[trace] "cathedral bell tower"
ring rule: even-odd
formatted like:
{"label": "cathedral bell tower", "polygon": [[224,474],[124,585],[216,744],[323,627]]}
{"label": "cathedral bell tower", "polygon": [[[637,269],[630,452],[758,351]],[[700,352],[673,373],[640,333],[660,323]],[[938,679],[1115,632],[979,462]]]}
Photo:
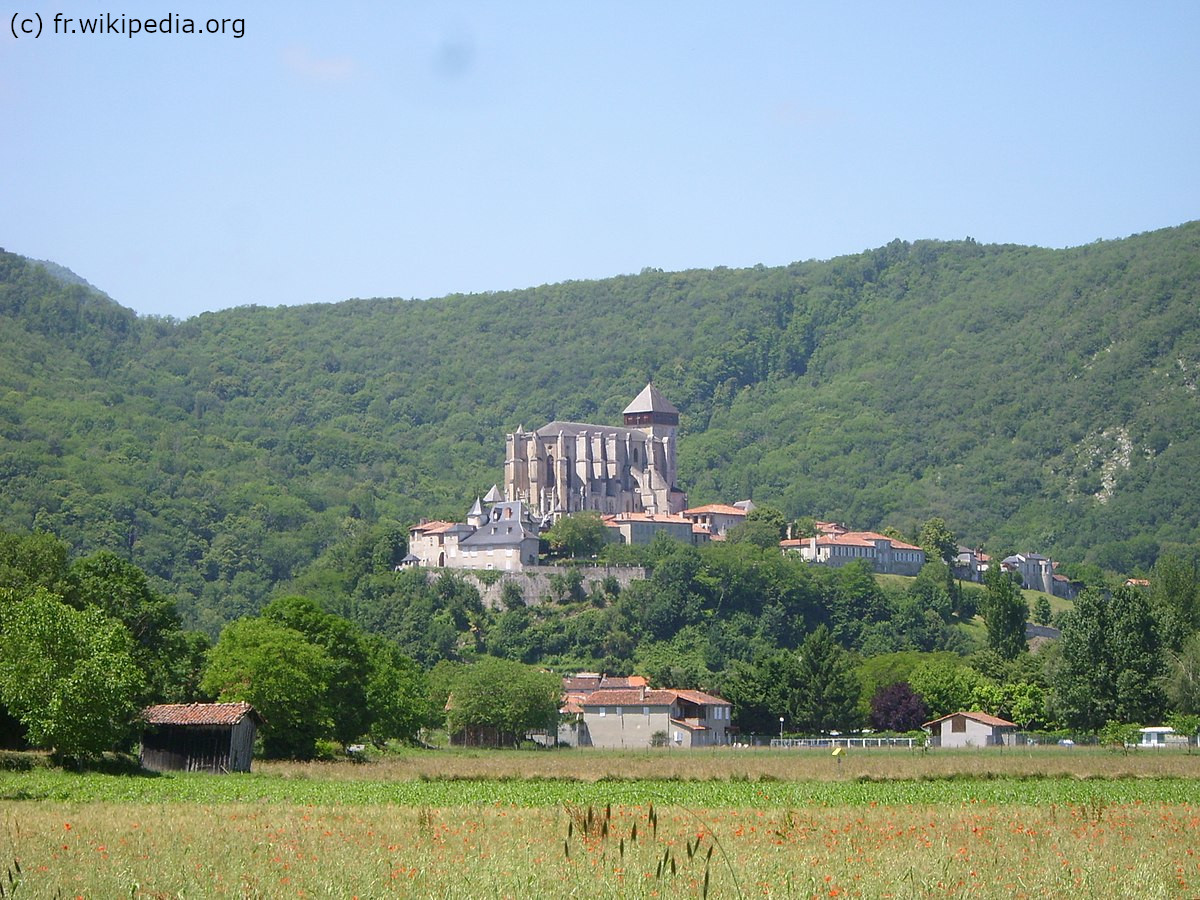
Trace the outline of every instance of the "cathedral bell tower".
{"label": "cathedral bell tower", "polygon": [[645,465],[650,475],[648,487],[657,495],[653,508],[666,512],[679,513],[686,504],[686,497],[676,486],[676,433],[679,422],[679,410],[656,389],[651,382],[624,410],[624,427],[638,430],[647,435]]}

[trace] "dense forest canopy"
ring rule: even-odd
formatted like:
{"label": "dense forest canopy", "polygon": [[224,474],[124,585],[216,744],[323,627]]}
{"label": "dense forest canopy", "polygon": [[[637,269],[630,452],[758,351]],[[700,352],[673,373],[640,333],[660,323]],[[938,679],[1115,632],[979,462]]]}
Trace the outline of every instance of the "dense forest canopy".
{"label": "dense forest canopy", "polygon": [[223,622],[253,611],[310,571],[334,572],[330,554],[386,564],[404,551],[405,526],[420,516],[461,517],[475,495],[501,479],[505,431],[558,419],[618,423],[622,408],[650,378],[682,410],[679,455],[682,485],[694,504],[750,498],[777,506],[790,518],[807,516],[914,534],[921,522],[940,516],[963,541],[997,552],[1033,550],[1123,573],[1148,570],[1162,550],[1200,540],[1200,423],[1196,395],[1200,356],[1200,223],[1067,250],[903,240],[857,255],[784,267],[660,272],[424,301],[381,299],[270,309],[247,306],[181,321],[137,316],[63,270],[0,253],[0,528],[52,531],[80,553],[110,550],[141,567],[176,603],[185,622],[215,634]]}

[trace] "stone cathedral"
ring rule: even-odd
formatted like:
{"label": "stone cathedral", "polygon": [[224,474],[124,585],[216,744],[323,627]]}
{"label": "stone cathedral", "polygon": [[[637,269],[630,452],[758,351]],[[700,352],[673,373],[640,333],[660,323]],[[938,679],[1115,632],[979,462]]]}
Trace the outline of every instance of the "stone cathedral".
{"label": "stone cathedral", "polygon": [[678,514],[686,508],[687,497],[676,485],[676,432],[679,420],[679,410],[650,383],[624,410],[624,427],[554,421],[530,433],[521,428],[507,435],[504,490],[507,501],[522,501],[534,516],[548,522],[573,512],[591,510],[606,514],[623,513]]}

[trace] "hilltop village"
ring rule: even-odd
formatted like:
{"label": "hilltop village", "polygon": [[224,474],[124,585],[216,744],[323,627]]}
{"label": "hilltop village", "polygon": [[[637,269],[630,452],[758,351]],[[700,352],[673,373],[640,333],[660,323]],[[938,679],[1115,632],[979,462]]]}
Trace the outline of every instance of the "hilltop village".
{"label": "hilltop village", "polygon": [[[504,584],[512,585],[524,597],[549,598],[546,585],[566,572],[579,573],[578,560],[565,567],[546,553],[547,536],[558,522],[583,515],[602,528],[607,543],[647,547],[662,538],[693,546],[726,541],[755,516],[756,505],[750,499],[691,507],[676,481],[679,410],[650,383],[625,407],[621,427],[555,420],[531,432],[520,428],[507,435],[504,481],[474,500],[463,521],[422,521],[410,528],[409,553],[396,569],[457,570],[476,581],[485,604],[504,609]],[[652,687],[645,676],[583,672],[563,677],[559,728],[552,741],[565,745],[619,748],[664,746],[695,747],[734,742],[730,701],[712,692],[663,685]],[[780,554],[795,555],[811,565],[834,568],[865,562],[877,574],[917,577],[928,560],[926,550],[894,535],[852,530],[835,522],[813,521],[802,536],[792,524],[778,544]],[[948,745],[1010,743],[1017,728],[1013,722],[980,711],[958,710],[928,724],[936,742]],[[1028,588],[1071,599],[1079,586],[1058,573],[1048,556],[1016,553],[998,563]],[[995,562],[981,550],[958,546],[948,565],[958,579],[979,583]],[[582,587],[596,589],[624,567],[598,565],[576,575]],[[488,743],[495,735],[465,732],[455,741]],[[625,577],[645,577],[645,569],[637,568]]]}
{"label": "hilltop village", "polygon": [[[554,523],[577,512],[598,514],[610,542],[649,546],[659,534],[691,546],[726,540],[731,530],[744,523],[755,505],[751,499],[687,507],[687,494],[676,485],[678,409],[650,382],[623,410],[623,426],[553,421],[531,432],[521,427],[506,436],[505,481],[474,501],[462,522],[423,520],[410,528],[408,554],[398,568],[418,567],[494,571],[517,573],[559,568],[543,565],[543,536]],[[796,554],[809,563],[832,567],[865,560],[879,574],[916,576],[927,561],[925,549],[894,536],[850,529],[835,522],[815,521],[811,535],[786,537],[778,543],[782,552]],[[1079,586],[1054,571],[1054,562],[1038,553],[1008,556],[1000,563],[1005,570],[1018,574],[1026,587],[1065,598],[1073,597]],[[961,546],[951,563],[958,577],[979,583],[992,562],[981,550]]]}

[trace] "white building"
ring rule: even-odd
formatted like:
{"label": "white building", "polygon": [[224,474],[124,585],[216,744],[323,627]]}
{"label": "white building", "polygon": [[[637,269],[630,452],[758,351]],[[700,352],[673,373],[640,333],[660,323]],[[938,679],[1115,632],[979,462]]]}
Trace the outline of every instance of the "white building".
{"label": "white building", "polygon": [[877,573],[886,574],[917,575],[926,562],[926,554],[922,548],[875,532],[843,532],[798,539],[784,540],[780,545],[785,552],[798,552],[807,562],[834,567],[839,567],[858,560],[868,561]]}
{"label": "white building", "polygon": [[[744,505],[749,501],[742,501],[740,505],[711,504],[684,510],[682,516],[688,519],[713,539],[722,540],[726,537],[729,530],[744,522],[748,511]],[[749,504],[749,509],[753,509],[753,504]]]}
{"label": "white building", "polygon": [[522,502],[500,500],[498,488],[494,487],[483,501],[477,498],[464,524],[439,521],[419,523],[410,529],[408,563],[428,567],[516,571],[538,564],[539,544],[538,529]]}
{"label": "white building", "polygon": [[979,711],[961,711],[927,722],[922,727],[930,734],[930,745],[934,747],[955,748],[996,746],[1012,742],[1018,726],[1014,723]]}

